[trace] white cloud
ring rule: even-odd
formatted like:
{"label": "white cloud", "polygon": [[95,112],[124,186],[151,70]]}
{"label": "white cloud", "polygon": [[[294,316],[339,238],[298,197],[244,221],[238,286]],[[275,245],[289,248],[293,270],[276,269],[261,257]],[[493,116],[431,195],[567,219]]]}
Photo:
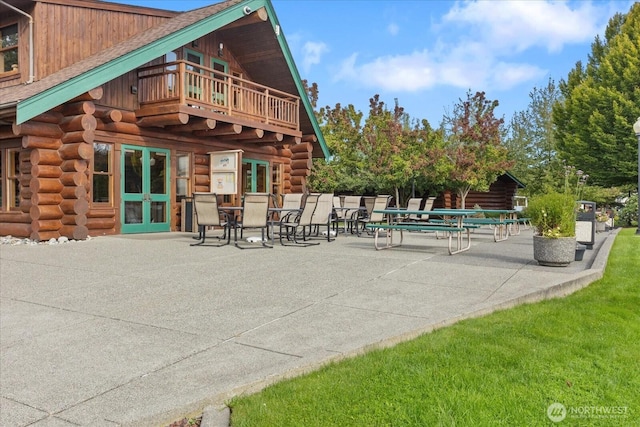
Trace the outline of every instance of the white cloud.
{"label": "white cloud", "polygon": [[438,85],[443,85],[466,89],[486,89],[491,88],[506,90],[524,82],[540,79],[547,71],[533,65],[503,61],[498,61],[488,53],[486,48],[479,43],[467,43],[448,50],[444,46],[434,51],[425,50],[405,55],[379,57],[369,62],[357,63],[358,55],[354,53],[342,63],[338,72],[334,74],[334,81],[349,81],[364,87],[371,87],[383,91],[406,92],[416,92],[432,88]]}
{"label": "white cloud", "polygon": [[566,44],[589,41],[601,29],[603,18],[607,16],[602,8],[593,6],[590,2],[577,2],[575,8],[571,8],[569,2],[547,1],[512,1],[499,2],[481,1],[458,3],[443,17],[444,23],[458,23],[471,30],[476,37],[502,51],[514,50],[519,52],[534,46],[542,47],[551,52],[557,52]]}
{"label": "white cloud", "polygon": [[[440,85],[472,90],[507,90],[522,84],[538,80],[546,75],[549,71],[529,62],[536,56],[528,50],[541,48],[550,52],[560,52],[565,45],[589,42],[606,24],[606,4],[593,6],[589,1],[572,3],[551,1],[513,1],[475,1],[456,3],[442,18],[442,25],[433,28],[436,32],[431,47],[405,54],[379,57],[358,64],[358,54],[353,54],[343,61],[338,72],[334,74],[334,81],[340,80],[381,91],[418,92]],[[392,35],[397,27],[393,24],[386,28]]]}
{"label": "white cloud", "polygon": [[357,79],[358,75],[356,69],[356,63],[358,55],[357,53],[353,53],[341,63],[339,69],[334,74],[332,79],[334,82],[344,80],[353,80]]}
{"label": "white cloud", "polygon": [[534,80],[538,80],[546,75],[548,71],[534,65],[528,64],[523,64],[500,62],[493,66],[491,70],[489,86],[501,90],[507,90],[520,84],[523,83]]}
{"label": "white cloud", "polygon": [[393,36],[395,36],[398,34],[400,29],[398,25],[394,23],[390,23],[387,27],[387,32]]}
{"label": "white cloud", "polygon": [[306,42],[303,47],[303,59],[302,63],[304,72],[308,72],[312,66],[320,63],[321,57],[324,53],[328,52],[328,48],[326,44],[322,42]]}
{"label": "white cloud", "polygon": [[345,80],[352,80],[365,87],[372,87],[396,91],[413,91],[428,88],[436,83],[434,71],[426,51],[405,55],[380,57],[368,63],[357,64],[357,54],[353,54],[342,63],[340,69],[334,76],[334,81]]}

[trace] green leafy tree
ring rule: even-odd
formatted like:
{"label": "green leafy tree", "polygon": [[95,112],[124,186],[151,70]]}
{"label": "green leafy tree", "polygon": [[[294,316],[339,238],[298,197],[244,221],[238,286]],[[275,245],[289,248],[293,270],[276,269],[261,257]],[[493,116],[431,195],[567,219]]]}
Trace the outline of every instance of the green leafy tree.
{"label": "green leafy tree", "polygon": [[623,186],[637,182],[637,142],[631,126],[640,114],[640,3],[635,2],[626,15],[617,14],[610,19],[603,38],[596,37],[586,67],[580,61],[559,86],[564,100],[554,105],[553,120],[555,124],[555,136],[560,157],[569,164],[589,172],[591,183],[602,186]]}
{"label": "green leafy tree", "polygon": [[474,96],[468,91],[466,101],[461,99],[454,107],[452,115],[444,118],[443,124],[446,130],[447,147],[448,157],[452,165],[447,181],[450,187],[456,190],[461,202],[461,208],[466,208],[466,197],[471,190],[480,191],[487,191],[489,187],[496,179],[513,165],[513,161],[509,161],[507,148],[502,144],[502,127],[504,119],[495,117],[494,112],[498,104],[497,100],[492,101],[487,99],[484,92],[477,92]]}
{"label": "green leafy tree", "polygon": [[442,181],[446,175],[441,173],[446,166],[442,138],[429,126],[427,121],[411,124],[411,119],[398,104],[397,99],[393,110],[388,110],[376,94],[370,101],[370,110],[363,131],[360,150],[364,155],[360,170],[370,172],[372,180],[371,186],[377,193],[386,192],[392,193],[398,203],[403,204],[407,190],[413,185],[415,180],[434,182]]}
{"label": "green leafy tree", "polygon": [[376,94],[370,101],[370,109],[368,117],[363,122],[363,114],[350,105],[345,108],[337,104],[335,108],[325,107],[317,113],[325,139],[332,154],[332,159],[328,162],[318,159],[314,160],[314,167],[308,182],[309,188],[315,191],[349,192],[360,193],[370,192],[379,194],[388,193],[394,195],[398,203],[403,205],[411,187],[417,186],[422,189],[442,185],[447,176],[450,165],[446,157],[441,130],[433,130],[426,120],[413,121],[397,103],[391,112]]}
{"label": "green leafy tree", "polygon": [[322,131],[329,150],[332,154],[332,158],[327,162],[323,159],[314,159],[314,166],[308,181],[308,185],[311,190],[321,192],[346,191],[362,192],[369,184],[370,179],[360,171],[364,155],[358,149],[362,135],[362,124],[363,114],[355,109],[353,104],[343,108],[340,104],[336,104],[335,108],[325,107],[317,113]]}
{"label": "green leafy tree", "polygon": [[560,100],[561,94],[554,81],[550,78],[547,85],[541,88],[534,87],[529,94],[530,100],[526,110],[515,113],[508,125],[508,136],[505,141],[505,145],[508,149],[509,157],[514,163],[510,171],[527,185],[525,194],[532,195],[544,192],[552,188],[558,188],[562,173],[562,162],[557,155],[555,136],[555,128],[552,115],[553,105]]}

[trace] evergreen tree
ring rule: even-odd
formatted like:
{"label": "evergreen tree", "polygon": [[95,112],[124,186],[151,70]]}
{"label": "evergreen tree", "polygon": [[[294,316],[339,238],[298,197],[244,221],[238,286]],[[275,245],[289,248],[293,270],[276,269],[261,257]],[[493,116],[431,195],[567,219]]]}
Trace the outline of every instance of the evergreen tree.
{"label": "evergreen tree", "polygon": [[558,159],[554,132],[555,128],[552,117],[553,105],[560,100],[560,92],[553,80],[549,79],[547,86],[540,88],[534,87],[529,95],[530,101],[526,110],[515,113],[508,126],[508,136],[505,143],[509,150],[509,159],[515,162],[510,171],[527,186],[525,193],[531,195],[543,192],[552,187],[559,182],[562,174],[562,162]]}
{"label": "evergreen tree", "polygon": [[634,3],[627,15],[617,14],[610,19],[603,39],[596,37],[586,67],[579,61],[570,73],[566,81],[561,81],[559,85],[563,100],[554,106],[553,119],[555,126],[555,136],[560,157],[568,164],[588,172],[591,183],[602,186],[631,185],[637,182],[637,141],[631,127],[640,114],[640,3]]}

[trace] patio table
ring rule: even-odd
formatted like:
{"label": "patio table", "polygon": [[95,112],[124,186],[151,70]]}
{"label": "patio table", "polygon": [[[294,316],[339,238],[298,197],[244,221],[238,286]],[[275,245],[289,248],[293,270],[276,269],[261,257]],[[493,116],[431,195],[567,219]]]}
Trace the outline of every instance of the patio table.
{"label": "patio table", "polygon": [[[397,209],[386,209],[382,210],[374,210],[374,212],[384,214],[387,220],[386,224],[368,224],[367,228],[374,230],[374,245],[377,250],[388,249],[402,245],[404,231],[434,231],[437,233],[441,231],[447,234],[449,239],[448,250],[450,255],[452,255],[469,250],[471,246],[470,230],[471,226],[464,224],[464,219],[470,215],[474,214],[474,210],[448,209],[418,210]],[[424,215],[433,215],[442,216],[445,220],[437,223],[432,222],[418,223],[413,222],[409,223],[401,220],[404,216],[409,214]],[[382,246],[378,244],[379,235],[380,231],[385,231],[385,244]],[[394,232],[399,230],[400,236],[400,241],[394,243]],[[453,246],[453,235],[456,234],[456,246],[454,250]],[[464,243],[463,233],[466,233],[466,246]]]}
{"label": "patio table", "polygon": [[[357,227],[357,222],[362,212],[366,212],[366,207],[362,207],[357,208],[351,207],[335,207],[334,205],[333,210],[337,219],[336,222],[338,223],[342,221],[344,223],[344,227],[343,231],[346,235],[347,231],[347,223],[350,222]],[[357,218],[347,218],[346,214],[348,211],[352,211],[357,212]],[[343,212],[343,216],[336,214],[340,211]]]}
{"label": "patio table", "polygon": [[476,218],[470,217],[465,220],[466,224],[481,225],[490,225],[495,226],[494,231],[494,241],[497,242],[507,240],[510,233],[509,230],[509,225],[513,225],[517,231],[512,234],[519,234],[519,223],[517,220],[517,211],[513,209],[472,209],[475,213],[490,214],[498,214],[500,218]]}

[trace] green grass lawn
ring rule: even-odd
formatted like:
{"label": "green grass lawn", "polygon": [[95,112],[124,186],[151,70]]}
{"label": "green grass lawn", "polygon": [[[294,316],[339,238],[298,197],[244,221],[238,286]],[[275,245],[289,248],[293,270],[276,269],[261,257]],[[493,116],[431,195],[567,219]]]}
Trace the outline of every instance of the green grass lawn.
{"label": "green grass lawn", "polygon": [[[551,425],[584,426],[640,426],[640,236],[635,236],[632,228],[619,232],[611,252],[604,277],[586,288],[567,297],[522,306],[492,314],[482,318],[467,320],[422,336],[409,342],[330,365],[307,375],[273,385],[254,395],[234,399],[230,402],[232,427],[251,426],[526,426]],[[547,408],[556,401],[566,408],[566,418],[556,425],[547,416]],[[602,412],[616,412],[615,418]]]}

